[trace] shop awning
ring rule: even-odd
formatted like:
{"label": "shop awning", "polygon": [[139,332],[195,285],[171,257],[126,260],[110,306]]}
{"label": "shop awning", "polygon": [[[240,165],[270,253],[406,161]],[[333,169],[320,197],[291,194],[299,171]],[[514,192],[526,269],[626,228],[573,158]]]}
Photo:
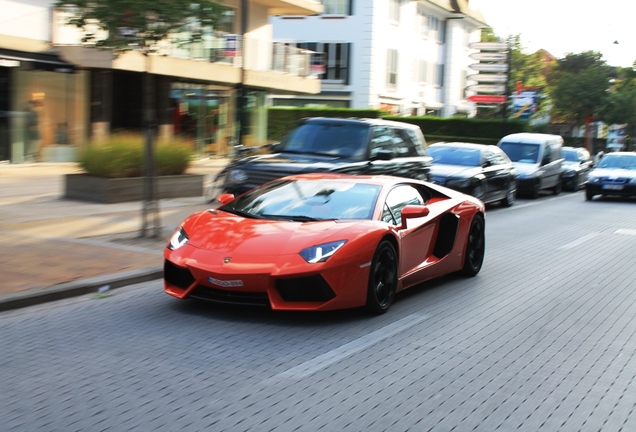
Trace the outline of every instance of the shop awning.
{"label": "shop awning", "polygon": [[0,67],[14,67],[26,70],[41,70],[65,73],[73,73],[75,70],[75,65],[67,62],[60,58],[57,54],[51,53],[36,53],[4,49],[0,49]]}

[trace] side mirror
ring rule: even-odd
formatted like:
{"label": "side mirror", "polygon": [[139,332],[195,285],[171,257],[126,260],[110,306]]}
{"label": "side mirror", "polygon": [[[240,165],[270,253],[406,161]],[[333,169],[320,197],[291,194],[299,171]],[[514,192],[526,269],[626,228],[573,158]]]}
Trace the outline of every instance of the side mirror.
{"label": "side mirror", "polygon": [[420,205],[407,205],[402,209],[401,216],[401,229],[406,228],[408,219],[418,218],[428,216],[430,212],[426,206]]}
{"label": "side mirror", "polygon": [[223,205],[224,205],[234,200],[235,198],[236,197],[232,194],[226,193],[218,196],[216,200]]}
{"label": "side mirror", "polygon": [[393,159],[393,152],[389,150],[380,150],[373,158],[372,156],[372,160],[383,160],[387,161]]}

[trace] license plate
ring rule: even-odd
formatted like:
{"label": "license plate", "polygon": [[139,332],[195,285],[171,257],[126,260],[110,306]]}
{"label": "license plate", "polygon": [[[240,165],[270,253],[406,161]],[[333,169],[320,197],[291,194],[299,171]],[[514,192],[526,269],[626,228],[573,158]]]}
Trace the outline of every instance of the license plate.
{"label": "license plate", "polygon": [[604,185],[603,184],[603,189],[610,190],[621,190],[623,189],[623,185],[619,185],[608,184]]}

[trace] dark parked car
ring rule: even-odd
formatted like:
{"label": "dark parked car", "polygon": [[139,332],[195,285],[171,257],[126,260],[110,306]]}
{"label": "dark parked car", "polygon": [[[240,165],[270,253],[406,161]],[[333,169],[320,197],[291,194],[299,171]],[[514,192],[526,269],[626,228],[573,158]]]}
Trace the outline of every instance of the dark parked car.
{"label": "dark parked car", "polygon": [[593,161],[588,151],[584,148],[566,147],[562,147],[562,152],[564,159],[562,167],[562,181],[563,189],[569,191],[576,191],[583,187],[587,179],[589,173],[593,167]]}
{"label": "dark parked car", "polygon": [[318,117],[301,120],[280,142],[271,146],[272,154],[253,155],[238,159],[227,166],[218,176],[207,198],[214,198],[222,192],[240,194],[274,179],[293,174],[323,172],[372,175],[389,175],[422,180],[428,180],[432,159],[427,153],[425,139],[419,127],[411,124],[378,119],[348,118],[324,118]]}
{"label": "dark parked car", "polygon": [[594,169],[589,173],[587,181],[585,185],[586,195],[586,200],[592,200],[596,194],[604,196],[611,195],[628,197],[632,196],[636,196],[636,152],[614,152],[605,154]]}
{"label": "dark parked car", "polygon": [[511,206],[516,200],[517,189],[515,180],[516,170],[508,156],[497,146],[476,144],[472,143],[445,142],[430,145],[428,150],[433,159],[433,165],[430,170],[431,182],[445,186],[476,197],[487,203],[500,202],[505,206]]}

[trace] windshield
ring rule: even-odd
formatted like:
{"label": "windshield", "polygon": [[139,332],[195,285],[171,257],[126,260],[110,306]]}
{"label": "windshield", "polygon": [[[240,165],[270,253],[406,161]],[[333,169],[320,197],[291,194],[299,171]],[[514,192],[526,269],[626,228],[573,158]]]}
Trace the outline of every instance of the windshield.
{"label": "windshield", "polygon": [[522,143],[514,142],[504,142],[500,144],[500,148],[508,155],[512,162],[529,163],[537,163],[539,155],[539,144]]}
{"label": "windshield", "polygon": [[636,170],[636,155],[618,155],[606,154],[601,160],[598,164],[598,168],[621,169],[625,169]]}
{"label": "windshield", "polygon": [[578,153],[576,150],[569,150],[563,149],[563,155],[565,159],[566,162],[579,162]]}
{"label": "windshield", "polygon": [[434,163],[441,164],[471,166],[480,166],[480,150],[466,148],[446,146],[441,146],[432,145],[428,149]]}
{"label": "windshield", "polygon": [[358,159],[363,158],[366,154],[370,128],[362,124],[330,123],[326,124],[314,123],[304,123],[291,130],[281,141],[281,152],[308,153],[329,156]]}
{"label": "windshield", "polygon": [[247,217],[300,221],[346,219],[371,219],[373,211],[381,187],[377,185],[329,180],[280,180],[265,185],[250,192],[219,208],[221,210]]}

